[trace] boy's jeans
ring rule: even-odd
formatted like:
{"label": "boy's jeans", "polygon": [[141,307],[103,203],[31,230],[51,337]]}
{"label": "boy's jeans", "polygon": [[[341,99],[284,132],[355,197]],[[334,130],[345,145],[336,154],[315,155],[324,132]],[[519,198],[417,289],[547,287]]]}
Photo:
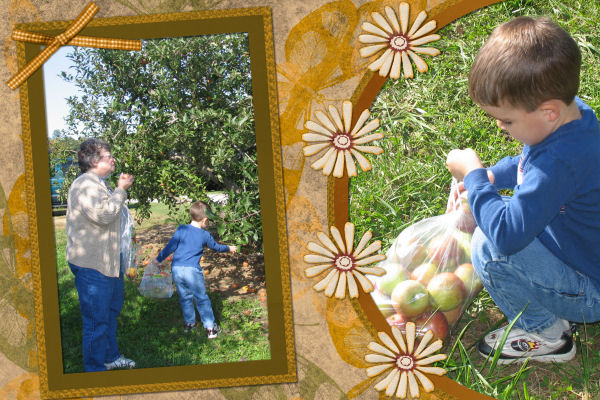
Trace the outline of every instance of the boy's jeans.
{"label": "boy's jeans", "polygon": [[538,333],[551,326],[560,318],[570,321],[591,323],[600,320],[600,283],[596,282],[566,265],[555,256],[537,239],[522,250],[509,256],[499,254],[478,227],[473,235],[471,248],[473,265],[482,282],[497,305],[510,322],[527,305],[525,310],[515,325],[526,331]]}
{"label": "boy's jeans", "polygon": [[203,325],[206,329],[210,329],[214,327],[215,323],[215,319],[209,297],[206,292],[204,275],[200,267],[193,266],[172,266],[172,274],[178,293],[185,323],[188,324],[194,324],[196,320],[194,305],[194,299],[196,302],[196,306],[200,315]]}
{"label": "boy's jeans", "polygon": [[86,372],[106,370],[104,364],[116,360],[120,355],[117,343],[117,318],[122,308],[124,297],[124,283],[122,273],[119,278],[108,277],[91,268],[83,268],[69,263],[70,268],[75,276],[75,284],[79,298],[83,330],[82,345],[84,368]]}

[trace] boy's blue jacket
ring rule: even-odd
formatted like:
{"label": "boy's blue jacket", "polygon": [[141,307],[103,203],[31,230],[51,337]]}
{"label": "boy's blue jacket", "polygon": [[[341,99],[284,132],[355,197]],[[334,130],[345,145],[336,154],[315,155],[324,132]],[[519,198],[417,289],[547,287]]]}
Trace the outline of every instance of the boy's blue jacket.
{"label": "boy's blue jacket", "polygon": [[224,252],[229,251],[229,246],[217,243],[209,232],[201,228],[195,227],[191,225],[180,225],[164,249],[157,255],[157,259],[160,263],[174,251],[173,259],[171,265],[174,266],[198,266],[202,255],[204,246],[206,246],[217,252]]}
{"label": "boy's blue jacket", "polygon": [[[532,146],[525,145],[520,156],[504,158],[491,168],[495,176],[495,184],[490,184],[485,168],[474,170],[465,177],[464,182],[472,212],[479,227],[500,253],[510,255],[524,248],[537,237],[548,249],[566,264],[600,282],[600,126],[592,109],[580,100],[575,98],[583,118],[568,123],[560,127],[540,143]],[[514,189],[513,195],[506,203],[498,193],[498,189]],[[516,179],[522,173],[522,181]]]}

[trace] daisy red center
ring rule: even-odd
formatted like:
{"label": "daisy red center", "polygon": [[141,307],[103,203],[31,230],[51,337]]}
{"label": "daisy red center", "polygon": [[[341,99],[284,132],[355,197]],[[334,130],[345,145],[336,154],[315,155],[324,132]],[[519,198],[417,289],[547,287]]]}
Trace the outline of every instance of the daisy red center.
{"label": "daisy red center", "polygon": [[399,34],[391,37],[389,41],[390,46],[394,51],[401,52],[408,50],[409,46],[409,38],[405,35],[401,34]]}
{"label": "daisy red center", "polygon": [[332,142],[335,147],[340,150],[344,150],[349,149],[352,145],[352,141],[351,136],[345,133],[338,133],[333,137]]}
{"label": "daisy red center", "polygon": [[405,371],[409,371],[414,369],[416,365],[415,363],[415,359],[410,355],[404,354],[402,354],[397,357],[396,362],[396,366],[401,370]]}
{"label": "daisy red center", "polygon": [[338,257],[337,257],[334,262],[337,269],[341,270],[342,271],[347,271],[351,270],[354,266],[354,261],[352,257],[347,255],[342,255]]}

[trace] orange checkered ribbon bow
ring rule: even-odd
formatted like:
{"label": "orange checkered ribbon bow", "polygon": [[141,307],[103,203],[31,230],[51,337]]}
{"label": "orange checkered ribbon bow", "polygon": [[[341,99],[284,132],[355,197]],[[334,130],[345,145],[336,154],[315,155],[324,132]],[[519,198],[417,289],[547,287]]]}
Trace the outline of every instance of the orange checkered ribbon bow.
{"label": "orange checkered ribbon bow", "polygon": [[141,41],[137,40],[132,40],[90,37],[77,35],[88,23],[98,11],[98,6],[91,1],[82,12],[69,26],[64,32],[55,37],[18,30],[14,30],[12,34],[13,40],[21,41],[25,41],[33,43],[47,44],[47,46],[37,55],[20,71],[7,82],[8,86],[12,89],[17,88],[35,72],[38,68],[42,66],[47,59],[62,46],[67,45],[114,49],[127,50],[141,50]]}

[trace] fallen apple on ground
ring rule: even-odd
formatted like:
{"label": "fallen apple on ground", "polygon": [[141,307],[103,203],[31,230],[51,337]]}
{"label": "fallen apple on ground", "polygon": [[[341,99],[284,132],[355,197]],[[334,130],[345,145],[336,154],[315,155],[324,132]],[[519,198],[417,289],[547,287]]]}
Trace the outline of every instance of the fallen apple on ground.
{"label": "fallen apple on ground", "polygon": [[131,267],[127,269],[126,274],[129,278],[133,279],[136,275],[136,269],[132,267]]}
{"label": "fallen apple on ground", "polygon": [[463,303],[466,297],[466,289],[461,279],[453,273],[449,272],[443,272],[433,277],[427,286],[427,291],[428,291],[434,307],[438,307],[440,311],[449,311],[457,307]]}
{"label": "fallen apple on ground", "polygon": [[417,316],[425,312],[429,307],[429,295],[424,285],[417,281],[411,280],[405,280],[407,281],[400,282],[394,289],[391,296],[392,305],[396,311],[406,317],[412,317]]}

